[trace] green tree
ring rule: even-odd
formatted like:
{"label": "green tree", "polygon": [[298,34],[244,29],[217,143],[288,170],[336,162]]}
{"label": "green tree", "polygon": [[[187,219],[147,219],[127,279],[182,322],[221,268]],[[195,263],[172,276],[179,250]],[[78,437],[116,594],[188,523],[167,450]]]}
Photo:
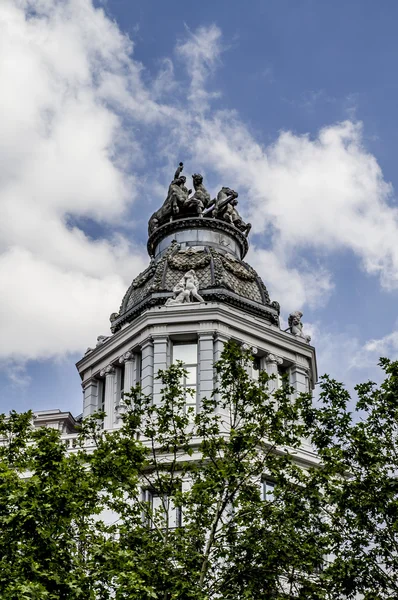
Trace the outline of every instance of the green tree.
{"label": "green tree", "polygon": [[[271,394],[269,376],[261,372],[257,382],[248,375],[251,355],[232,342],[226,346],[217,368],[217,391],[206,399],[198,415],[186,409],[186,392],[181,384],[183,365],[174,365],[160,374],[163,387],[161,403],[155,404],[136,387],[126,396],[122,427],[114,432],[103,432],[100,413],[84,422],[76,449],[68,453],[53,429],[32,430],[30,413],[0,419],[0,436],[5,440],[0,447],[0,598],[60,598],[192,600],[293,598],[322,599],[355,598],[359,591],[368,599],[397,598],[397,445],[396,441],[398,364],[382,361],[387,380],[378,388],[370,383],[358,386],[360,419],[353,420],[347,408],[350,397],[342,385],[325,376],[321,381],[320,405],[314,406],[309,395],[295,396],[287,383]],[[314,454],[299,451],[304,439],[311,439]],[[112,524],[103,511],[113,511]]]}

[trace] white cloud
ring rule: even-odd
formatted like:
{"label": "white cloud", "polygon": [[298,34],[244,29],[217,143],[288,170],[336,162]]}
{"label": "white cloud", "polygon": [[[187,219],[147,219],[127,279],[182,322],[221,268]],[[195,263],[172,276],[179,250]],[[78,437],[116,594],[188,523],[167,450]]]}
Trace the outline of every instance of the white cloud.
{"label": "white cloud", "polygon": [[222,32],[217,26],[213,24],[208,27],[199,27],[194,33],[186,27],[187,36],[177,44],[176,51],[179,56],[185,61],[190,77],[190,91],[188,95],[188,99],[193,107],[201,111],[208,107],[208,103],[210,99],[218,96],[217,92],[209,93],[206,88],[209,76],[212,74],[219,61],[222,50],[221,42]]}
{"label": "white cloud", "polygon": [[381,284],[388,289],[398,287],[398,210],[390,204],[392,188],[385,180],[376,159],[363,146],[361,124],[348,121],[326,127],[313,139],[308,135],[296,135],[291,132],[282,132],[272,145],[264,148],[256,141],[235,114],[230,112],[219,112],[210,119],[202,121],[200,134],[195,137],[195,155],[210,164],[233,186],[240,191],[244,199],[242,206],[254,224],[254,232],[270,235],[274,246],[287,262],[301,251],[307,249],[325,252],[349,249],[359,257],[366,272],[380,277]]}
{"label": "white cloud", "polygon": [[[273,299],[279,300],[285,312],[305,306],[323,306],[333,289],[332,275],[322,266],[322,253],[349,249],[359,257],[367,273],[378,275],[384,287],[398,287],[398,211],[389,205],[392,189],[385,181],[375,158],[363,146],[361,125],[348,121],[323,128],[315,138],[283,131],[269,147],[261,145],[234,111],[210,112],[213,94],[207,88],[223,50],[221,30],[214,25],[187,32],[176,46],[177,57],[185,62],[190,78],[188,85],[176,79],[174,64],[166,57],[155,80],[141,77],[144,67],[132,58],[133,42],[89,0],[3,0],[0,6],[0,79],[3,85],[0,100],[0,201],[2,214],[0,229],[0,326],[4,332],[0,357],[39,358],[83,350],[102,331],[109,313],[116,309],[128,283],[144,266],[145,254],[120,235],[92,241],[79,227],[68,227],[69,216],[84,217],[115,226],[125,221],[127,208],[140,189],[136,168],[145,165],[145,154],[155,150],[170,162],[170,176],[177,161],[187,156],[195,167],[206,170],[210,179],[239,190],[241,210],[253,223],[253,232],[258,234],[249,258],[268,286]],[[156,196],[167,190],[163,171],[151,166],[151,188]],[[302,254],[315,250],[317,258],[308,263]],[[136,210],[137,221],[143,219],[141,201]],[[261,236],[267,235],[267,249],[261,248]]]}
{"label": "white cloud", "polygon": [[[118,145],[121,137],[133,155],[139,151],[136,140],[121,136],[122,118],[114,107],[126,102],[125,111],[132,115],[136,106],[143,112],[142,102],[148,95],[140,80],[140,67],[130,59],[131,41],[99,10],[95,10],[89,0],[70,0],[66,2],[6,0],[0,4],[0,77],[2,84],[0,104],[0,203],[2,216],[0,224],[0,326],[2,333],[0,358],[11,357],[23,359],[48,357],[81,350],[94,341],[100,327],[108,329],[107,315],[117,309],[127,285],[144,264],[143,250],[135,248],[120,235],[94,241],[77,228],[68,226],[69,215],[115,224],[122,220],[129,203],[135,196],[134,179],[118,159]],[[147,121],[153,117],[151,103],[145,112]]]}
{"label": "white cloud", "polygon": [[320,266],[315,267],[301,260],[300,267],[292,267],[287,264],[283,255],[279,256],[276,250],[271,251],[254,247],[249,251],[248,261],[258,272],[266,283],[272,300],[283,300],[282,310],[286,312],[295,310],[306,305],[312,308],[318,307],[326,302],[333,289],[333,285],[330,274]]}

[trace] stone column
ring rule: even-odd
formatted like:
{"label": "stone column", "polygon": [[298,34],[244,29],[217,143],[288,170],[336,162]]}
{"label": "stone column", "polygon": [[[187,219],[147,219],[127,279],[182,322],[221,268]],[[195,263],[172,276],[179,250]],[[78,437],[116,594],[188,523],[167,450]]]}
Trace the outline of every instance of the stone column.
{"label": "stone column", "polygon": [[[224,344],[229,341],[230,337],[218,331],[215,336],[214,343],[214,354],[213,352],[214,360],[213,365],[221,358],[221,354],[224,348]],[[220,397],[218,393],[214,396],[217,403],[217,407],[216,412],[221,413],[223,412],[219,406]],[[217,388],[219,384],[219,379],[216,372],[215,368],[213,366],[214,379],[215,384],[215,388]],[[225,414],[226,418],[229,418],[229,410]]]}
{"label": "stone column", "polygon": [[161,391],[163,384],[157,378],[159,370],[165,370],[167,367],[167,362],[169,339],[167,335],[153,335],[153,378],[154,376],[153,385],[153,403],[158,405],[161,401]]}
{"label": "stone column", "polygon": [[131,388],[135,386],[137,382],[136,373],[136,355],[132,351],[128,351],[119,358],[119,363],[124,364],[125,368],[124,377],[124,392],[129,393]]}
{"label": "stone column", "polygon": [[141,381],[142,393],[145,395],[151,395],[153,392],[153,362],[154,358],[153,341],[151,337],[143,342],[141,346]]}
{"label": "stone column", "polygon": [[213,363],[214,357],[214,334],[213,330],[208,332],[199,332],[198,337],[198,353],[199,357],[198,364],[198,391],[199,409],[200,411],[201,402],[204,397],[210,397],[213,390],[214,382],[214,367]]}
{"label": "stone column", "polygon": [[90,378],[82,384],[83,388],[83,418],[87,418],[88,416],[92,414],[100,408],[98,405],[98,380],[94,378]]}
{"label": "stone column", "polygon": [[278,365],[280,365],[284,362],[281,358],[271,353],[268,353],[265,358],[266,367],[268,375],[273,375],[276,377],[269,381],[269,389],[271,393],[277,389],[278,385]]}
{"label": "stone column", "polygon": [[309,393],[309,386],[308,367],[297,364],[293,364],[290,369],[291,377],[291,384],[295,389],[297,394],[302,393]]}
{"label": "stone column", "polygon": [[121,424],[120,418],[124,411],[125,407],[125,403],[123,399],[123,393],[130,393],[132,387],[134,387],[136,383],[136,355],[132,351],[128,351],[122,355],[119,359],[120,364],[124,365],[124,388],[121,392],[120,397],[116,398],[116,404],[115,408],[116,412],[116,420]]}
{"label": "stone column", "polygon": [[106,414],[104,421],[104,429],[112,429],[113,427],[115,415],[115,389],[116,385],[115,370],[114,366],[110,364],[104,369],[100,373],[101,376],[105,376],[105,387],[104,406],[104,410]]}

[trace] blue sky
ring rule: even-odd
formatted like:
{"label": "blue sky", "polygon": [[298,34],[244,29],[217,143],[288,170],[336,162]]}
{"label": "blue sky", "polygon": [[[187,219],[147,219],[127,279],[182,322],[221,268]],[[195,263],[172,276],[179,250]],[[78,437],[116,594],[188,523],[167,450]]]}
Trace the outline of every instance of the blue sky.
{"label": "blue sky", "polygon": [[0,397],[2,410],[60,408],[78,414],[81,409],[80,383],[74,364],[99,335],[109,332],[109,313],[118,310],[125,289],[146,264],[146,220],[163,200],[177,161],[184,160],[187,173],[201,171],[212,194],[223,184],[238,190],[241,212],[254,223],[249,259],[281,306],[284,321],[291,310],[300,309],[317,350],[319,371],[332,374],[352,388],[355,382],[380,377],[377,365],[379,355],[397,357],[398,232],[396,156],[398,152],[396,117],[398,86],[395,77],[398,43],[396,35],[398,5],[391,0],[380,3],[365,1],[258,0],[199,3],[119,0],[4,0],[0,6],[0,76],[2,83],[0,119],[0,204],[3,212],[0,227]]}

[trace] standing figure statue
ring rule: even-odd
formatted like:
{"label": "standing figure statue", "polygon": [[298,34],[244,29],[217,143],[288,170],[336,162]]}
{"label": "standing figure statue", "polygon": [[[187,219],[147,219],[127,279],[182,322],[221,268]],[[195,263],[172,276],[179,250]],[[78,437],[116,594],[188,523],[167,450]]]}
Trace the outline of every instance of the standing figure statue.
{"label": "standing figure statue", "polygon": [[186,177],[181,175],[183,168],[183,163],[180,162],[173,179],[169,186],[167,197],[161,208],[154,213],[149,220],[148,225],[148,233],[149,235],[160,226],[172,219],[172,217],[180,212],[180,208],[184,206],[184,204],[192,190],[189,190],[185,187]]}
{"label": "standing figure statue", "polygon": [[186,303],[191,303],[194,299],[203,304],[204,300],[198,293],[199,282],[196,276],[195,271],[191,269],[183,276],[173,289],[174,297],[167,300],[166,305],[168,306]]}
{"label": "standing figure statue", "polygon": [[209,204],[211,200],[210,195],[206,189],[203,184],[203,176],[199,174],[192,175],[193,183],[195,191],[193,195],[185,200],[184,205],[186,208],[193,209],[197,216],[202,216],[203,211]]}
{"label": "standing figure statue", "polygon": [[297,337],[302,338],[308,343],[311,341],[311,336],[304,334],[303,329],[303,325],[301,320],[303,313],[299,311],[295,311],[289,315],[288,320],[289,329],[291,333]]}

